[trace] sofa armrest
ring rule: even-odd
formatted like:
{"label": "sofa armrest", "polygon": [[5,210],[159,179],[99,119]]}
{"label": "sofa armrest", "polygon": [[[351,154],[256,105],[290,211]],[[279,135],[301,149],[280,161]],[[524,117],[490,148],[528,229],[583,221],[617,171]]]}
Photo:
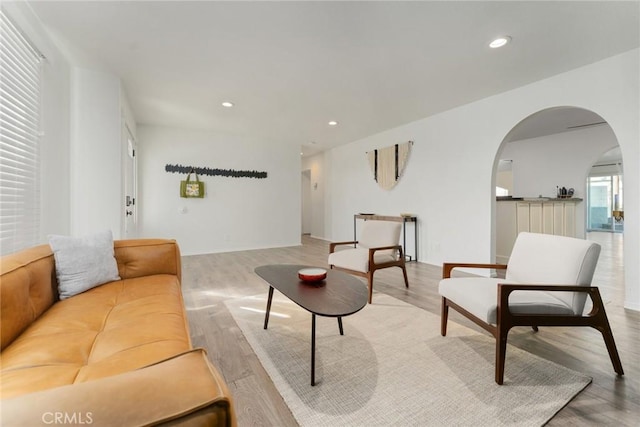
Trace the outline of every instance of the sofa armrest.
{"label": "sofa armrest", "polygon": [[504,264],[493,264],[471,263],[443,263],[443,274],[442,278],[445,279],[450,278],[452,270],[456,268],[475,268],[498,269],[506,269],[508,265]]}
{"label": "sofa armrest", "polygon": [[179,247],[175,240],[155,239],[131,239],[129,240],[118,240],[114,241],[114,251],[118,266],[119,274],[122,279],[127,279],[158,274],[167,274],[176,275],[181,282],[181,259]]}
{"label": "sofa armrest", "polygon": [[147,367],[110,377],[56,388],[2,400],[2,426],[45,426],[53,424],[125,425],[166,425],[197,426],[204,425],[234,427],[236,423],[232,400],[224,380],[208,361],[203,349],[196,349]]}

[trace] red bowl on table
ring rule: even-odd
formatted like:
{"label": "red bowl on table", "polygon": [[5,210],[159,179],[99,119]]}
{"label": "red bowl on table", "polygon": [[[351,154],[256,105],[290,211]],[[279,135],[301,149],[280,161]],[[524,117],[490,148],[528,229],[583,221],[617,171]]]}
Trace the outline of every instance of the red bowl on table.
{"label": "red bowl on table", "polygon": [[321,281],[325,279],[327,275],[327,270],[320,268],[305,268],[298,271],[298,275],[299,279],[305,282],[317,282]]}

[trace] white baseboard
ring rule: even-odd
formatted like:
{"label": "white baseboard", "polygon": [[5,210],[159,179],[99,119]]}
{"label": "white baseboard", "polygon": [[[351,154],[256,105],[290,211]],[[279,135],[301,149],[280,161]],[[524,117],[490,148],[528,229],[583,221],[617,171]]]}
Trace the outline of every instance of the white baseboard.
{"label": "white baseboard", "polygon": [[625,301],[624,304],[624,308],[627,309],[640,312],[640,304],[636,302]]}

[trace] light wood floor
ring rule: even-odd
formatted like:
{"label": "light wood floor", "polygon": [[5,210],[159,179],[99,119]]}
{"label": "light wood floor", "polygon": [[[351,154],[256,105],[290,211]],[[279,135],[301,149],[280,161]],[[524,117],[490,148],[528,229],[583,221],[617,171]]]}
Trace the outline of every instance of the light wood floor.
{"label": "light wood floor", "polygon": [[[183,257],[183,288],[194,345],[206,348],[210,358],[224,376],[234,396],[239,426],[294,426],[298,425],[223,303],[224,300],[263,293],[266,301],[268,286],[252,272],[257,265],[284,263],[326,266],[329,243],[303,236],[303,246]],[[625,372],[624,377],[616,377],[600,333],[590,328],[540,328],[540,332],[534,333],[528,328],[514,328],[509,335],[509,343],[542,357],[593,377],[593,382],[550,421],[549,426],[640,426],[640,313],[623,309],[623,267],[621,262],[622,234],[590,233],[588,238],[600,242],[603,248],[593,285],[600,286]],[[375,292],[382,292],[439,315],[440,311],[440,298],[437,292],[437,283],[441,276],[440,267],[419,263],[408,263],[407,268],[411,288],[405,290],[400,269],[382,270],[376,273],[373,301],[375,305]],[[450,320],[480,331],[475,325],[451,311]],[[425,384],[425,393],[430,392]]]}

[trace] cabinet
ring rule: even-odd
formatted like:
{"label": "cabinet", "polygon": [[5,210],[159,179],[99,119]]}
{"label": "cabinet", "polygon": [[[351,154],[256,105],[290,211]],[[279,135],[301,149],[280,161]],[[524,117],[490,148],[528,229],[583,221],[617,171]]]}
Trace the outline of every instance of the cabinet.
{"label": "cabinet", "polygon": [[576,237],[576,227],[578,210],[576,206],[583,199],[575,198],[570,199],[516,200],[497,200],[496,217],[496,263],[507,263],[517,236],[521,232],[531,232]]}

